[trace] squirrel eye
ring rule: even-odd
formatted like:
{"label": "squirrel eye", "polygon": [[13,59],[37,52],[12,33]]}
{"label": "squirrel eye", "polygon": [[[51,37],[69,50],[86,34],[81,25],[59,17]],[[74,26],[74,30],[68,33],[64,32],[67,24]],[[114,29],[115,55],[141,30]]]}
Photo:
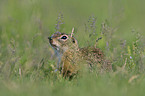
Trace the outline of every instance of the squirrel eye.
{"label": "squirrel eye", "polygon": [[67,40],[67,36],[62,36],[61,39],[65,40],[66,38]]}

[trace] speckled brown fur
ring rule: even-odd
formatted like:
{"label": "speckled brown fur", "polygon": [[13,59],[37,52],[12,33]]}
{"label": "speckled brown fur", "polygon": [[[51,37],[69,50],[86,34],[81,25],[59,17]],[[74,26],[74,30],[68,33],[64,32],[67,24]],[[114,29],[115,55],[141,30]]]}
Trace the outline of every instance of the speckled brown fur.
{"label": "speckled brown fur", "polygon": [[110,61],[106,60],[104,54],[99,48],[91,47],[79,48],[78,45],[77,40],[72,36],[64,33],[56,32],[50,37],[49,38],[49,42],[52,47],[58,54],[57,58],[58,57],[59,58],[58,63],[58,70],[60,70],[61,74],[65,77],[71,77],[77,73],[78,73],[79,70],[81,70],[83,64],[86,64],[90,66],[91,67],[96,67],[95,65],[101,66],[100,67],[101,69],[108,70],[112,70],[112,66]]}

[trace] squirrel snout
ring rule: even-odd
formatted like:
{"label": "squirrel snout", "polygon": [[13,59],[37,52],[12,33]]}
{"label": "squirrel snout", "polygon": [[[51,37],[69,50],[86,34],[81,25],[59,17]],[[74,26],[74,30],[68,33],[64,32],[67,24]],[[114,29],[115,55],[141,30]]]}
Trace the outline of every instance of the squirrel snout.
{"label": "squirrel snout", "polygon": [[53,41],[52,37],[48,37],[50,45],[51,44],[52,46]]}
{"label": "squirrel snout", "polygon": [[48,37],[48,38],[51,42],[52,38],[52,37]]}

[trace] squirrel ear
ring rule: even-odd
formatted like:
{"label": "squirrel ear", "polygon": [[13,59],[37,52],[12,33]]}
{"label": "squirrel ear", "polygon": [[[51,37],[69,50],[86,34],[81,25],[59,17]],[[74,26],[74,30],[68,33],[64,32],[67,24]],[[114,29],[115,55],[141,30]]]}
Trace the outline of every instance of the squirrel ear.
{"label": "squirrel ear", "polygon": [[75,43],[76,42],[74,38],[72,36],[72,42]]}
{"label": "squirrel ear", "polygon": [[70,38],[72,38],[72,42],[77,44],[77,40],[73,37]]}

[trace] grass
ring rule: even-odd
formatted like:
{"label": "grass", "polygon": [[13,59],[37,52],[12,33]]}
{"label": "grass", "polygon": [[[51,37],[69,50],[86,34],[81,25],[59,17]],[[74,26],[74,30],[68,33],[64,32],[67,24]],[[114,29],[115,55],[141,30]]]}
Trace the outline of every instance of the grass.
{"label": "grass", "polygon": [[[75,0],[71,1],[65,0],[60,1],[52,0],[12,0],[1,0],[0,3],[0,96],[38,96],[42,95],[59,96],[68,95],[72,96],[76,95],[85,96],[89,95],[110,96],[144,96],[145,84],[145,78],[144,74],[145,64],[145,56],[144,39],[145,33],[144,12],[145,8],[144,5],[145,1],[141,0],[140,1],[130,0],[112,0],[108,1],[102,0],[103,1],[95,0],[90,1],[84,0]],[[104,51],[107,58],[111,60],[113,64],[113,72],[107,73],[99,73],[94,70],[91,72],[85,73],[70,81],[66,79],[62,78],[60,74],[53,71],[55,69],[56,63],[55,57],[53,51],[48,42],[47,37],[51,35],[58,30],[67,33],[71,33],[71,29],[75,26],[75,30],[74,34],[78,41],[80,47],[89,46],[93,46],[95,43],[97,38],[104,37],[98,41],[98,47]]]}

